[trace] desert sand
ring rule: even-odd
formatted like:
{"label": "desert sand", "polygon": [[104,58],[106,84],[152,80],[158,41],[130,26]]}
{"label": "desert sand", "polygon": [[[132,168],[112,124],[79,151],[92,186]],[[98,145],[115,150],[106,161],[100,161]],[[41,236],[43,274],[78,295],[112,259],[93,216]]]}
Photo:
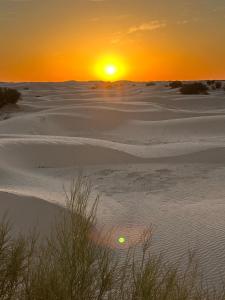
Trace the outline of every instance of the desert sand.
{"label": "desert sand", "polygon": [[117,235],[125,235],[127,244],[137,242],[141,231],[151,225],[153,229],[153,248],[163,253],[171,260],[178,260],[189,249],[196,249],[206,279],[211,283],[216,283],[225,273],[225,97],[224,91],[213,91],[208,95],[185,96],[180,94],[178,90],[170,90],[162,81],[148,88],[144,83],[123,82],[108,88],[92,82],[66,82],[62,83],[16,83],[0,84],[18,88],[24,97],[16,107],[6,107],[0,111],[0,206],[1,216],[7,210],[18,230],[27,231],[36,224],[42,232],[47,232],[59,205],[65,205],[64,189],[69,190],[71,181],[81,170],[92,181],[93,195],[101,194],[98,215],[99,228],[104,225],[105,230],[116,226],[117,230],[112,239],[112,246],[116,243]]}

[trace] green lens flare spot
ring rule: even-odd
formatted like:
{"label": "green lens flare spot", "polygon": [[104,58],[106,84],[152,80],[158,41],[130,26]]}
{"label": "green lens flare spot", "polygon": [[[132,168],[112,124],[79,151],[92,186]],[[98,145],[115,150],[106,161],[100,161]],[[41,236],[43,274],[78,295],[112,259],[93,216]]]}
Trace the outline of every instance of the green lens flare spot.
{"label": "green lens flare spot", "polygon": [[122,237],[122,236],[118,238],[118,242],[121,244],[124,244],[126,241],[125,237]]}

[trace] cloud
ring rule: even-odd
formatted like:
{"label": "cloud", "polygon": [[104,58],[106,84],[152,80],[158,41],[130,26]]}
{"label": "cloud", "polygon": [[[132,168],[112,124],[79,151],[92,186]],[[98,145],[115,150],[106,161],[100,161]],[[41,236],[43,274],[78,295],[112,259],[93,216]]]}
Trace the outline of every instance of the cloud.
{"label": "cloud", "polygon": [[[129,37],[131,37],[133,33],[141,31],[151,31],[168,26],[166,21],[162,21],[154,20],[149,22],[141,24],[137,26],[133,26],[129,28],[126,32],[115,32],[112,36],[110,42],[112,44],[117,44],[121,42],[121,41],[125,41],[130,43],[134,41],[134,40]],[[127,14],[126,16],[128,16]]]}
{"label": "cloud", "polygon": [[179,25],[184,25],[190,23],[190,20],[178,20],[176,23]]}
{"label": "cloud", "polygon": [[190,19],[178,20],[176,21],[175,24],[180,25],[186,25],[192,23],[196,23],[200,21],[200,18],[196,17],[194,17]]}
{"label": "cloud", "polygon": [[162,28],[167,26],[167,23],[165,21],[161,21],[156,20],[149,22],[141,24],[141,25],[130,27],[128,31],[129,34],[134,33],[140,31],[152,31],[157,29]]}

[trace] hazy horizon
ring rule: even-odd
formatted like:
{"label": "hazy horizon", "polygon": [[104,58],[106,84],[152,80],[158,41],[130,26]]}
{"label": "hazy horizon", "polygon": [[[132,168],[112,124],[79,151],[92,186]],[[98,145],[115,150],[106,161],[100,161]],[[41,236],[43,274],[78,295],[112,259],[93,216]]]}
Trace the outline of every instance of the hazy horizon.
{"label": "hazy horizon", "polygon": [[173,81],[181,81],[185,82],[200,81],[214,80],[215,81],[225,81],[225,77],[224,79],[216,79],[207,78],[203,79],[197,79],[184,80],[180,79],[168,80],[138,80],[120,79],[112,81],[102,80],[76,80],[76,79],[57,81],[0,81],[0,85],[2,83],[10,83],[14,84],[19,83],[56,83],[70,82],[85,83],[89,83],[93,82],[94,84],[95,82],[112,83],[121,82],[126,81],[124,82],[143,83],[154,82],[156,83],[165,82],[165,83]]}

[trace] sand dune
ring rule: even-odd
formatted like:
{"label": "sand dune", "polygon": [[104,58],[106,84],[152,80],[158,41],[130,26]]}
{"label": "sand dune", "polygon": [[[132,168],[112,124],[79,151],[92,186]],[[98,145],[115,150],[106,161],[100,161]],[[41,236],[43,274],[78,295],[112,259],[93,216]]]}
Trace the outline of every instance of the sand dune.
{"label": "sand dune", "polygon": [[150,144],[167,143],[174,142],[196,142],[201,143],[208,140],[209,141],[215,138],[214,142],[219,141],[215,139],[220,137],[220,141],[224,137],[225,119],[224,115],[217,115],[215,116],[204,116],[198,117],[180,118],[167,120],[153,121],[142,121],[138,120],[127,122],[126,124],[119,126],[111,131],[110,134],[113,139],[117,138],[117,136],[119,140],[132,140],[136,143],[146,144],[146,142]]}
{"label": "sand dune", "polygon": [[56,221],[57,216],[59,216],[61,209],[60,207],[38,198],[32,197],[28,197],[10,193],[0,192],[0,201],[1,205],[0,216],[1,219],[5,218],[6,222],[8,220],[13,229],[14,234],[20,233],[22,232],[27,235],[31,234],[35,228],[43,235],[47,234],[51,232],[52,227]]}
{"label": "sand dune", "polygon": [[[224,177],[225,171],[225,96],[223,91],[213,91],[210,95],[198,96],[183,96],[176,90],[170,90],[161,82],[152,87],[146,87],[145,83],[124,83],[122,87],[116,85],[109,89],[95,83],[63,82],[65,83],[16,83],[3,84],[18,88],[23,95],[23,99],[18,106],[5,107],[0,113],[0,210],[2,215],[5,210],[9,210],[18,230],[28,231],[36,222],[43,233],[47,232],[54,214],[60,209],[55,204],[65,205],[63,186],[69,188],[71,180],[81,169],[92,179],[94,195],[100,192],[102,196],[98,216],[100,227],[104,224],[106,229],[115,226],[129,237],[131,244],[138,239],[139,229],[153,224],[154,230],[155,247],[174,259],[182,255],[187,248],[198,245],[203,265],[209,280],[216,282],[220,273],[224,271],[221,267],[225,261],[223,238],[225,227]],[[118,248],[113,239],[111,244]]]}

